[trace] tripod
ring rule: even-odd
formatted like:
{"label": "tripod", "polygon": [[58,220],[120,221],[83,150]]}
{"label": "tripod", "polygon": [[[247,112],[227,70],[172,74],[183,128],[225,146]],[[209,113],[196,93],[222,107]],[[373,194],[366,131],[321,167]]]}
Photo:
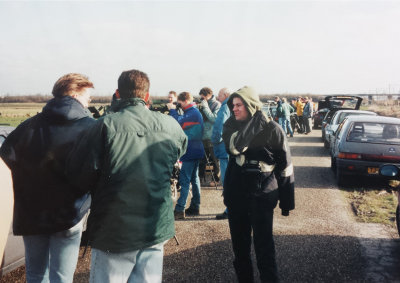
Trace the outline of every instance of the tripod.
{"label": "tripod", "polygon": [[209,169],[210,167],[210,173],[215,186],[215,189],[218,190],[218,186],[216,180],[215,181],[214,170],[214,164],[211,162],[210,161],[209,157],[207,153],[205,153],[205,156],[206,162],[204,175],[206,172],[208,167]]}

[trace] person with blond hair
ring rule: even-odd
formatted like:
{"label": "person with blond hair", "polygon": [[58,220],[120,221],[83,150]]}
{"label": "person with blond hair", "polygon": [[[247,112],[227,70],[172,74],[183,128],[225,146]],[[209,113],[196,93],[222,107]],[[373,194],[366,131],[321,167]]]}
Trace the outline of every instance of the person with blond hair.
{"label": "person with blond hair", "polygon": [[94,122],[87,109],[93,84],[85,75],[71,73],[60,77],[54,85],[52,93],[54,97],[47,103],[42,112],[23,122],[9,135],[0,148],[0,156],[12,171],[14,194],[14,204],[13,231],[15,235],[22,235],[25,247],[26,277],[27,282],[72,282],[78,257],[84,217],[90,205],[89,187],[81,188],[72,184],[64,174],[66,161],[70,152],[81,136]]}

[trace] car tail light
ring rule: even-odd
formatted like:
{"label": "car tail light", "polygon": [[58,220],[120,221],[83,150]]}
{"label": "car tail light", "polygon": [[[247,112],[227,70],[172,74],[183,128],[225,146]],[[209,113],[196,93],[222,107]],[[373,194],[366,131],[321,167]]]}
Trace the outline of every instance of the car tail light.
{"label": "car tail light", "polygon": [[363,160],[380,161],[389,162],[393,162],[397,163],[400,162],[400,156],[381,155],[376,154],[363,154],[362,157]]}
{"label": "car tail light", "polygon": [[345,153],[341,152],[338,154],[338,158],[345,159],[362,159],[362,158],[361,154],[353,153]]}
{"label": "car tail light", "polygon": [[341,152],[338,154],[338,158],[343,159],[363,160],[368,161],[373,161],[390,162],[399,163],[400,161],[400,156],[379,155],[377,154],[369,154],[349,153],[345,153]]}

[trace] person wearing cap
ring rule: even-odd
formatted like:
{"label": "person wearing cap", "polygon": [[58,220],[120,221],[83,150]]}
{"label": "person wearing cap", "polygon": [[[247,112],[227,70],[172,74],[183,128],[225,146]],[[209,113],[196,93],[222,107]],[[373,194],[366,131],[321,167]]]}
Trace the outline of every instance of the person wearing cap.
{"label": "person wearing cap", "polygon": [[275,256],[275,249],[273,235],[273,215],[274,209],[278,203],[283,215],[288,216],[290,210],[294,210],[294,175],[290,152],[286,136],[282,129],[276,122],[272,121],[261,111],[262,105],[257,94],[253,88],[246,86],[231,94],[227,103],[230,110],[233,115],[225,122],[223,130],[223,139],[229,155],[229,160],[224,183],[224,202],[228,209],[228,218],[234,256],[234,267],[239,282],[254,282],[251,254],[251,236],[252,232],[260,278],[262,282],[277,282],[279,278]]}

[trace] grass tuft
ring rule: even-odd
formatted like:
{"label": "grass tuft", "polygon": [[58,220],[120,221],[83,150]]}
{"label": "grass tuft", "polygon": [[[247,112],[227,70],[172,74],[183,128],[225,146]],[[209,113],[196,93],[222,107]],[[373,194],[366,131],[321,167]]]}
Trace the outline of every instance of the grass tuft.
{"label": "grass tuft", "polygon": [[351,202],[351,205],[356,216],[357,221],[361,222],[376,223],[381,223],[396,228],[395,219],[395,215],[397,204],[397,198],[396,193],[392,190],[380,190],[364,189],[362,188],[351,191],[347,191],[346,193]]}

